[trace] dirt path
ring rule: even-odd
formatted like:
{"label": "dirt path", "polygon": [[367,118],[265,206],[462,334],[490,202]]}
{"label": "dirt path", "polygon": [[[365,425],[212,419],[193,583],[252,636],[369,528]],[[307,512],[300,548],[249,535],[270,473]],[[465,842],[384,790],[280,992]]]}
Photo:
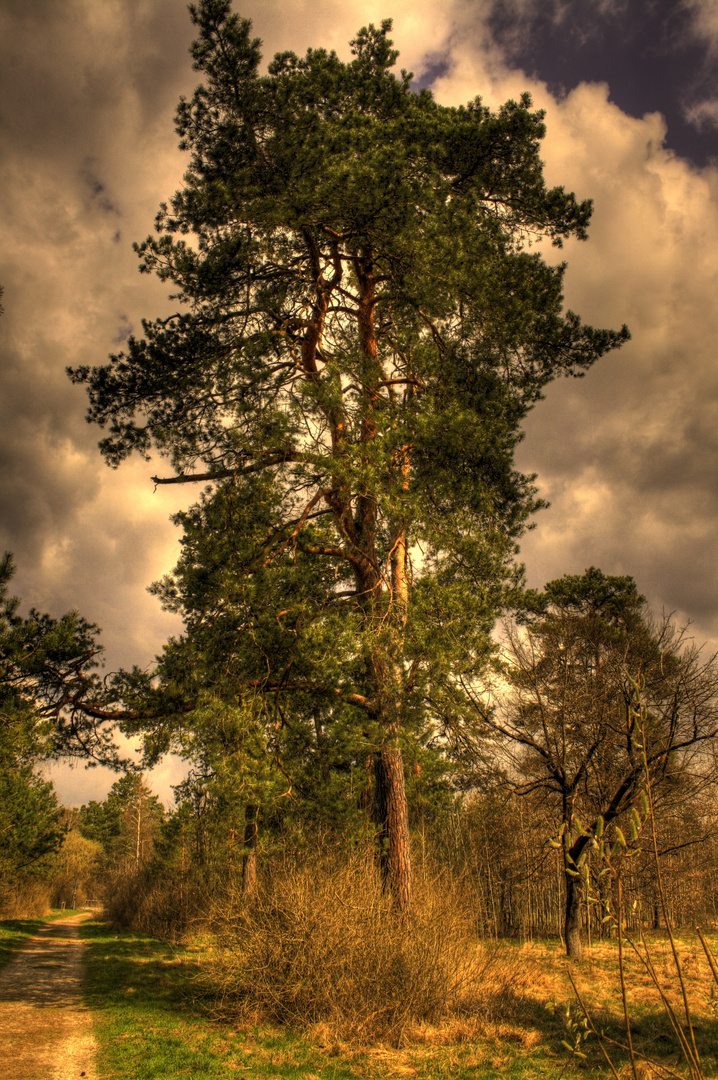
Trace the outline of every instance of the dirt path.
{"label": "dirt path", "polygon": [[11,1080],[98,1080],[94,1062],[95,1046],[91,1028],[91,1016],[82,999],[82,954],[84,946],[78,935],[78,925],[88,916],[74,915],[46,924],[38,934],[27,942],[9,964],[0,971],[0,1076]]}

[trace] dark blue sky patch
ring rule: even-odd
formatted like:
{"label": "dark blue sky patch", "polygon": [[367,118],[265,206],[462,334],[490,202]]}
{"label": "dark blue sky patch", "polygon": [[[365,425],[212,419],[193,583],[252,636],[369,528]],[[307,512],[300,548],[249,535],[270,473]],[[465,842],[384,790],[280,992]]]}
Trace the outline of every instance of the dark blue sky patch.
{"label": "dark blue sky patch", "polygon": [[447,51],[443,53],[433,53],[425,57],[426,66],[419,77],[412,80],[412,90],[417,92],[425,88],[431,89],[434,82],[447,74],[451,67],[450,57]]}
{"label": "dark blue sky patch", "polygon": [[120,317],[120,324],[119,324],[116,336],[112,339],[112,343],[119,345],[125,343],[132,334],[134,329],[126,314],[122,314]]}
{"label": "dark blue sky patch", "polygon": [[569,0],[568,4],[550,0],[522,13],[512,6],[496,3],[488,24],[490,32],[510,64],[547,83],[549,90],[560,99],[581,82],[607,82],[611,100],[628,114],[639,118],[649,112],[661,112],[669,126],[665,145],[698,166],[718,158],[718,130],[710,124],[699,129],[688,121],[686,113],[691,106],[716,95],[717,64],[706,44],[694,37],[690,11],[684,5],[660,0],[631,0],[618,11],[602,11],[583,0]]}
{"label": "dark blue sky patch", "polygon": [[87,189],[89,190],[92,203],[105,213],[119,214],[119,210],[117,207],[106,194],[106,186],[95,174],[91,166],[91,160],[87,159],[81,171],[81,177]]}

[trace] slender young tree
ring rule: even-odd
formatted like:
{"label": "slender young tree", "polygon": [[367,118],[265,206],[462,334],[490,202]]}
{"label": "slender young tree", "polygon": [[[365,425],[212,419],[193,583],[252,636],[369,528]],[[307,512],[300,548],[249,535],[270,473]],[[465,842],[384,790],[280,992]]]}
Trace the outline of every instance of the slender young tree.
{"label": "slender young tree", "polygon": [[116,868],[123,867],[138,871],[146,865],[149,861],[165,815],[164,808],[140,775],[127,773],[114,782],[106,799],[101,804],[94,801],[81,807],[79,813],[79,831],[83,837],[100,843],[110,864]]}
{"label": "slender young tree", "polygon": [[[180,307],[170,318],[144,323],[144,335],[104,367],[75,369],[69,375],[90,390],[89,419],[109,429],[100,449],[114,467],[134,451],[164,455],[174,471],[154,484],[225,484],[244,507],[243,569],[248,589],[263,578],[278,623],[302,626],[302,664],[294,651],[268,653],[257,689],[279,703],[285,694],[309,694],[318,710],[348,709],[375,761],[374,802],[384,878],[400,910],[408,911],[412,899],[403,752],[421,724],[428,687],[436,694],[452,669],[470,670],[486,660],[492,621],[521,576],[513,564],[517,540],[537,503],[531,480],[512,467],[522,421],[549,381],[561,374],[580,374],[628,333],[593,330],[562,309],[563,266],[548,266],[530,244],[585,236],[592,205],[544,184],[539,151],[544,119],[526,96],[493,113],[477,99],[460,108],[440,107],[426,90],[413,94],[410,74],[394,75],[389,21],[359,31],[348,63],[323,49],[281,54],[260,74],[260,51],[249,22],[231,13],[229,0],[203,0],[189,9],[199,34],[191,52],[206,80],[177,111],[177,130],[191,158],[183,187],[156,217],[158,234],[137,246],[142,268],[173,284]],[[298,566],[289,596],[278,586]]]}

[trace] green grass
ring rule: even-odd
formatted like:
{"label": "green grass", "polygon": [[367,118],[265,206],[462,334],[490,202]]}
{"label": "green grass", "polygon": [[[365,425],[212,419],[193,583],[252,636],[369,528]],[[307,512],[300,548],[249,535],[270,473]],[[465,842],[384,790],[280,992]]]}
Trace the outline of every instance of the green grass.
{"label": "green grass", "polygon": [[384,1080],[401,1077],[417,1077],[421,1080],[488,1080],[500,1074],[508,1080],[537,1080],[561,1075],[566,1080],[608,1075],[592,1053],[589,1072],[582,1063],[574,1063],[560,1043],[564,1033],[559,1017],[532,1003],[521,1002],[521,1017],[505,1020],[497,1013],[477,1040],[475,1018],[424,1033],[424,1038],[403,1049],[382,1046],[358,1050],[332,1042],[319,1031],[315,1040],[270,1029],[239,1030],[231,1024],[219,1022],[209,1015],[210,1000],[203,996],[196,979],[199,948],[177,950],[145,936],[113,931],[100,923],[88,922],[80,930],[87,943],[88,1003],[94,1012],[100,1080],[167,1080],[185,1077],[192,1080],[226,1080],[240,1076],[268,1080]]}
{"label": "green grass", "polygon": [[160,1080],[185,1077],[192,1080],[226,1080],[230,1077],[299,1078],[319,1077],[323,1080],[348,1080],[356,1075],[337,1061],[323,1062],[321,1052],[305,1041],[272,1033],[260,1035],[242,1032],[212,1021],[194,986],[196,967],[192,950],[177,952],[152,938],[112,931],[102,924],[91,922],[83,925],[81,932],[87,944],[87,1002],[94,1012],[99,1052],[99,1074],[102,1080]]}
{"label": "green grass", "polygon": [[35,918],[31,919],[23,919],[7,920],[0,922],[0,968],[6,965],[20,946],[37,932],[46,920],[42,918]]}

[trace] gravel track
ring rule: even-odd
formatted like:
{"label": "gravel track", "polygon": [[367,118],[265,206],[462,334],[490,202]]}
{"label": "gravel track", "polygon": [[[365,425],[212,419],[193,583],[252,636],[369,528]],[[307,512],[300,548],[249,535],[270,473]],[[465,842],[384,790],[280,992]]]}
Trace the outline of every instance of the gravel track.
{"label": "gravel track", "polygon": [[56,920],[45,925],[37,935],[27,941],[0,974],[0,1075],[6,1080],[96,1080],[95,1051],[91,1015],[84,1003],[82,993],[84,944],[78,936],[78,926],[88,915],[80,914]]}

